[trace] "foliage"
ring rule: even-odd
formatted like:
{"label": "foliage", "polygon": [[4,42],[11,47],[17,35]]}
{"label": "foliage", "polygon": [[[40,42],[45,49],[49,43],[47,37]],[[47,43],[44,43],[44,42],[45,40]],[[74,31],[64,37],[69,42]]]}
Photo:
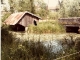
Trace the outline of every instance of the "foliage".
{"label": "foliage", "polygon": [[4,14],[1,19],[2,21],[3,23],[5,19],[6,20],[9,16],[9,15],[12,13],[8,12]]}
{"label": "foliage", "polygon": [[13,35],[12,37],[12,34],[8,32],[8,26],[6,26],[2,25],[1,30],[1,54],[2,60],[9,60],[9,51],[10,53],[9,49],[12,45],[12,44],[15,39]]}
{"label": "foliage", "polygon": [[35,1],[36,3],[35,2],[36,6],[36,14],[40,16],[41,18],[42,16],[42,19],[48,18],[47,17],[49,13],[49,11],[47,7],[47,6],[46,2],[45,4],[43,0],[39,0]]}
{"label": "foliage", "polygon": [[12,0],[9,0],[10,6],[10,11],[13,12],[11,13],[16,12],[28,11],[35,14],[36,14],[41,17],[43,18],[47,17],[49,10],[48,12],[47,6],[43,1],[39,0],[36,1],[32,0],[14,0],[16,1]]}
{"label": "foliage", "polygon": [[[28,41],[20,42],[21,41],[17,38],[16,40],[15,38],[12,34],[11,32],[10,34],[6,26],[2,26],[1,32],[2,30],[1,36],[2,34],[1,41],[2,41],[1,48],[2,52],[1,50],[1,59],[4,60],[46,60],[50,58],[48,57],[52,54],[48,52],[50,51],[47,51],[46,47],[43,45],[44,44],[39,41],[38,42],[30,41],[26,40]],[[45,53],[45,51],[46,51],[46,52]]]}
{"label": "foliage", "polygon": [[62,2],[60,2],[59,6],[60,4],[60,11],[59,9],[60,17],[76,17],[80,16],[80,14],[78,14],[80,11],[80,0],[74,0],[76,1],[72,0],[62,0]]}
{"label": "foliage", "polygon": [[31,12],[34,13],[35,13],[35,7],[34,0],[30,0],[31,8]]}
{"label": "foliage", "polygon": [[80,51],[80,37],[79,37],[77,39],[76,37],[75,43],[75,47],[77,48],[74,48],[78,51]]}
{"label": "foliage", "polygon": [[[4,24],[1,28],[1,32],[3,32],[1,34],[2,38],[1,36],[2,44],[4,43],[4,42],[8,44],[10,44],[12,42],[13,37],[8,31],[8,26],[4,26]],[[6,37],[7,36],[9,37]],[[5,38],[4,39],[4,37],[5,37]],[[12,39],[10,39],[10,38],[11,38]],[[7,41],[6,42],[6,40],[7,40]],[[9,42],[10,40],[10,43]]]}
{"label": "foliage", "polygon": [[[61,57],[67,55],[68,55],[74,52],[80,51],[80,38],[77,38],[75,42],[75,45],[70,44],[73,45],[71,47],[69,46],[71,45],[67,43],[63,43],[65,47],[67,44],[70,48],[68,48],[65,50],[63,51],[66,53],[55,54],[51,52],[51,48],[53,47],[49,46],[47,49],[43,44],[43,42],[40,42],[40,38],[39,41],[35,42],[34,43],[34,39],[31,41],[30,41],[26,39],[26,41],[22,42],[20,41],[23,41],[17,38],[15,38],[15,36],[10,33],[8,29],[8,26],[6,26],[2,25],[1,30],[1,59],[4,60],[52,60],[58,58],[56,57]],[[28,31],[32,33],[50,33],[65,32],[64,27],[57,22],[48,21],[46,22],[41,22],[37,25],[39,26],[35,26],[31,25],[30,24],[29,29]],[[12,13],[16,11],[26,11],[26,10],[31,12],[34,13],[36,12],[34,12],[34,8],[33,1],[31,0],[10,0],[11,11]],[[60,11],[62,16],[60,17],[69,17],[76,16],[80,16],[78,13],[79,13],[78,8],[77,10],[78,6],[76,3],[77,2],[78,3],[77,1],[80,1],[78,0],[75,2],[75,0],[73,3],[69,3],[72,5],[68,6],[70,5],[65,5],[70,1],[66,0],[67,3],[66,4],[64,3],[61,4],[61,11]],[[40,3],[40,8],[37,12],[40,16],[44,17],[43,18],[47,16],[48,12],[48,10],[46,10],[46,5],[44,3]],[[76,54],[78,55],[75,55],[61,59],[62,60],[69,60],[67,59],[72,60],[80,60],[80,54]],[[8,13],[4,15],[2,19],[3,22],[11,13],[8,14]],[[52,15],[49,17],[52,19],[55,19],[53,18],[57,16],[51,17]],[[29,5],[30,1],[32,1],[31,4],[30,3]]]}
{"label": "foliage", "polygon": [[[74,41],[76,41],[75,45],[70,44],[73,46],[69,48],[65,48],[67,49],[63,51],[66,53],[61,53],[63,52],[59,53],[55,54],[56,53],[51,52],[52,46],[50,45],[46,46],[48,47],[44,46],[43,42],[40,41],[40,37],[38,40],[38,41],[35,42],[34,39],[30,41],[31,40],[26,40],[22,42],[23,41],[17,38],[14,38],[16,37],[11,34],[13,33],[9,33],[9,31],[7,27],[5,26],[0,27],[2,28],[1,31],[2,31],[1,36],[2,34],[1,39],[2,43],[1,44],[1,59],[4,60],[51,60],[56,59],[56,58],[65,56],[71,54],[75,52],[80,51],[80,50],[76,48],[79,48],[80,43],[79,45],[80,41],[79,43],[80,38],[76,38],[76,40]],[[78,55],[74,55],[63,58],[60,59],[63,60],[68,60],[66,59],[73,60],[77,60],[75,59],[79,60],[80,58],[80,54],[76,54]],[[64,43],[62,42],[64,45],[62,46],[68,45],[69,47],[69,42],[65,43],[66,41]]]}
{"label": "foliage", "polygon": [[50,20],[51,19],[56,20],[58,19],[58,12],[50,12],[48,16]]}
{"label": "foliage", "polygon": [[10,5],[10,9],[12,13],[16,11],[19,12],[24,11],[28,11],[34,13],[35,13],[35,9],[33,8],[35,8],[34,4],[34,0],[9,0]]}
{"label": "foliage", "polygon": [[38,14],[41,18],[42,16],[42,20],[43,19],[47,18],[48,12],[47,10],[43,9],[39,9],[37,12],[37,16]]}
{"label": "foliage", "polygon": [[31,25],[29,26],[28,31],[31,33],[54,33],[65,32],[64,27],[57,22],[52,22],[54,21],[49,22],[51,21],[47,21],[45,22],[40,22],[37,26]]}
{"label": "foliage", "polygon": [[11,13],[10,12],[6,12],[1,18],[1,26],[4,26],[3,22],[9,17]]}

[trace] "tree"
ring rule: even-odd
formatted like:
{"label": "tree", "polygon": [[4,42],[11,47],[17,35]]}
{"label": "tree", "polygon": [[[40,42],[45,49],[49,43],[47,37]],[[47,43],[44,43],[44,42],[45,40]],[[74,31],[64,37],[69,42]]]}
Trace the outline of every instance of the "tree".
{"label": "tree", "polygon": [[79,4],[80,1],[78,0],[74,1],[73,1],[70,8],[69,12],[69,16],[71,17],[75,17],[78,16],[76,17],[80,16],[79,12],[80,14],[79,7],[80,7]]}
{"label": "tree", "polygon": [[49,12],[46,2],[45,4],[43,0],[37,0],[36,3],[36,7],[38,7],[36,10],[37,13],[35,13],[44,19],[45,18],[47,18]]}
{"label": "tree", "polygon": [[28,11],[32,13],[36,14],[43,18],[46,18],[49,12],[47,8],[46,2],[45,4],[43,0],[9,0],[10,6],[10,10],[12,13],[15,12],[19,12]]}
{"label": "tree", "polygon": [[35,13],[35,11],[34,7],[35,9],[34,0],[9,0],[10,5],[11,9],[10,9],[12,13],[16,11],[19,12],[24,11],[28,11],[34,13]]}
{"label": "tree", "polygon": [[76,1],[72,0],[62,0],[62,2],[59,1],[60,11],[59,9],[60,17],[76,17],[80,16],[80,14],[77,14],[80,12],[79,7],[80,9],[80,0],[74,0]]}
{"label": "tree", "polygon": [[5,22],[3,21],[7,19],[5,18],[8,18],[11,13],[10,12],[6,12],[6,15],[5,13],[3,17],[2,15],[1,21],[2,19],[2,22]]}
{"label": "tree", "polygon": [[10,8],[10,12],[13,13],[14,11],[14,7],[15,5],[13,0],[9,0]]}
{"label": "tree", "polygon": [[31,6],[31,12],[34,13],[35,13],[35,9],[34,0],[30,0],[31,4],[30,2]]}

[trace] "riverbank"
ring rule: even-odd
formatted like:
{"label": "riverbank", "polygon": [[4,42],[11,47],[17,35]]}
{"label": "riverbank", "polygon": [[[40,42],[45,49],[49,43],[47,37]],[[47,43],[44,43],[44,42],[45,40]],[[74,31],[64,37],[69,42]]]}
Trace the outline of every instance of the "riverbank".
{"label": "riverbank", "polygon": [[15,37],[20,39],[24,41],[25,40],[32,40],[36,41],[40,40],[41,41],[45,41],[58,40],[62,40],[66,38],[67,39],[71,39],[72,36],[73,40],[77,38],[78,37],[80,37],[80,34],[72,33],[60,33],[48,34],[30,34],[26,32],[11,32]]}
{"label": "riverbank", "polygon": [[[72,60],[79,60],[80,58],[80,54],[78,54],[72,55],[73,53],[79,52],[80,50],[80,38],[77,37],[80,37],[80,34],[76,34],[68,33],[70,34],[63,33],[47,34],[30,34],[26,32],[12,32],[8,33],[8,31],[3,31],[6,29],[2,30],[2,37],[1,39],[2,43],[1,48],[2,46],[2,60],[6,60],[4,59],[11,60],[25,60],[23,59],[30,60],[55,60],[60,57],[65,57],[63,56],[70,55],[71,53],[71,55],[71,56],[63,58],[59,58],[62,60],[64,59],[65,60],[69,60],[67,59]],[[74,41],[75,39],[75,43]],[[10,34],[11,33],[13,34]]]}

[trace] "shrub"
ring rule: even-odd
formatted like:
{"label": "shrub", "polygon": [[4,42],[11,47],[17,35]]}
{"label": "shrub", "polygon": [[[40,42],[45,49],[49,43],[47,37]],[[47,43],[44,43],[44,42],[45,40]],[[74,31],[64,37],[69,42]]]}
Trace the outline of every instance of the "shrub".
{"label": "shrub", "polygon": [[65,32],[65,31],[64,27],[57,22],[49,21],[45,21],[47,22],[40,22],[37,26],[31,25],[29,26],[28,31],[31,33],[54,33]]}
{"label": "shrub", "polygon": [[58,12],[50,12],[49,15],[49,19],[54,19],[54,20],[58,19],[58,14],[59,16]]}
{"label": "shrub", "polygon": [[10,12],[6,12],[2,17],[1,20],[2,18],[2,22],[5,22],[3,21],[9,17],[11,13]]}
{"label": "shrub", "polygon": [[[51,45],[46,46],[48,47],[44,46],[43,42],[40,42],[40,40],[35,42],[34,39],[30,41],[31,40],[26,40],[22,42],[20,40],[16,40],[14,36],[10,33],[9,32],[7,28],[6,27],[2,27],[1,32],[2,30],[1,36],[2,34],[1,41],[2,41],[1,48],[2,52],[1,50],[1,59],[4,60],[53,60],[59,57],[61,57],[65,55],[69,55],[69,54],[74,52],[75,51],[74,47],[69,49],[67,48],[68,49],[64,51],[65,53],[64,54],[62,53],[59,54],[59,53],[56,54],[52,52],[51,53],[52,47]],[[80,56],[77,55],[71,56],[64,58],[61,59],[67,60],[67,59],[71,60],[75,60],[78,59],[79,60],[79,59]],[[78,44],[75,46],[78,46],[79,43],[75,43]],[[50,28],[49,26],[48,28]],[[79,41],[79,38],[78,39]]]}
{"label": "shrub", "polygon": [[9,60],[9,54],[10,50],[9,50],[12,46],[14,40],[15,40],[14,36],[10,33],[9,34],[8,27],[9,26],[4,26],[4,24],[1,28],[1,54],[2,60]]}
{"label": "shrub", "polygon": [[32,41],[28,41],[28,40],[23,42],[19,42],[21,41],[14,38],[16,37],[11,34],[13,33],[9,33],[8,27],[4,26],[2,26],[1,32],[2,30],[1,36],[2,34],[1,41],[2,41],[1,48],[2,52],[1,50],[1,59],[4,60],[45,60],[49,59],[50,54],[51,55],[44,45],[43,44],[43,43],[39,41],[37,42]]}
{"label": "shrub", "polygon": [[80,51],[80,37],[78,37],[77,39],[76,37],[75,44],[75,49],[78,51]]}

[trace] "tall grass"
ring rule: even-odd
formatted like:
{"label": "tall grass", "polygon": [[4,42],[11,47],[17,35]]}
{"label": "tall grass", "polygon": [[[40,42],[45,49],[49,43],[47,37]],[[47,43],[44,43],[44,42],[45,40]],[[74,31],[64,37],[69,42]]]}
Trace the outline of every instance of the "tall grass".
{"label": "tall grass", "polygon": [[[76,41],[75,46],[73,46],[69,49],[68,47],[67,50],[66,49],[64,54],[62,53],[58,53],[56,54],[52,52],[51,53],[52,47],[51,45],[46,46],[48,47],[44,46],[43,42],[40,41],[40,37],[37,42],[33,41],[36,39],[32,38],[34,39],[30,41],[31,40],[26,40],[22,42],[21,41],[20,39],[15,39],[15,35],[14,37],[11,33],[9,33],[8,29],[2,27],[1,32],[2,30],[1,36],[2,34],[1,39],[1,43],[2,41],[1,46],[1,60],[53,60],[59,57],[61,57],[68,54],[73,53],[75,50],[80,51],[80,47],[79,49],[80,45],[80,38],[78,38],[74,41]],[[80,54],[76,55],[70,57],[67,57],[63,59],[60,60],[69,60],[67,59],[72,60],[79,60],[80,58]],[[62,43],[65,45],[66,45],[66,43]]]}
{"label": "tall grass", "polygon": [[14,36],[10,33],[9,32],[7,28],[3,27],[2,26],[1,32],[2,30],[1,36],[2,34],[1,41],[2,41],[1,48],[1,60],[51,60],[49,59],[54,58],[52,57],[50,58],[51,54],[49,50],[44,46],[42,42],[39,41],[35,42],[33,41],[35,40],[30,41],[26,40],[27,41],[22,42],[18,39],[14,38],[16,37]]}
{"label": "tall grass", "polygon": [[31,33],[58,33],[65,32],[65,28],[60,24],[56,21],[55,22],[51,21],[48,21],[44,22],[39,22],[37,26],[31,25],[29,26],[28,31]]}

